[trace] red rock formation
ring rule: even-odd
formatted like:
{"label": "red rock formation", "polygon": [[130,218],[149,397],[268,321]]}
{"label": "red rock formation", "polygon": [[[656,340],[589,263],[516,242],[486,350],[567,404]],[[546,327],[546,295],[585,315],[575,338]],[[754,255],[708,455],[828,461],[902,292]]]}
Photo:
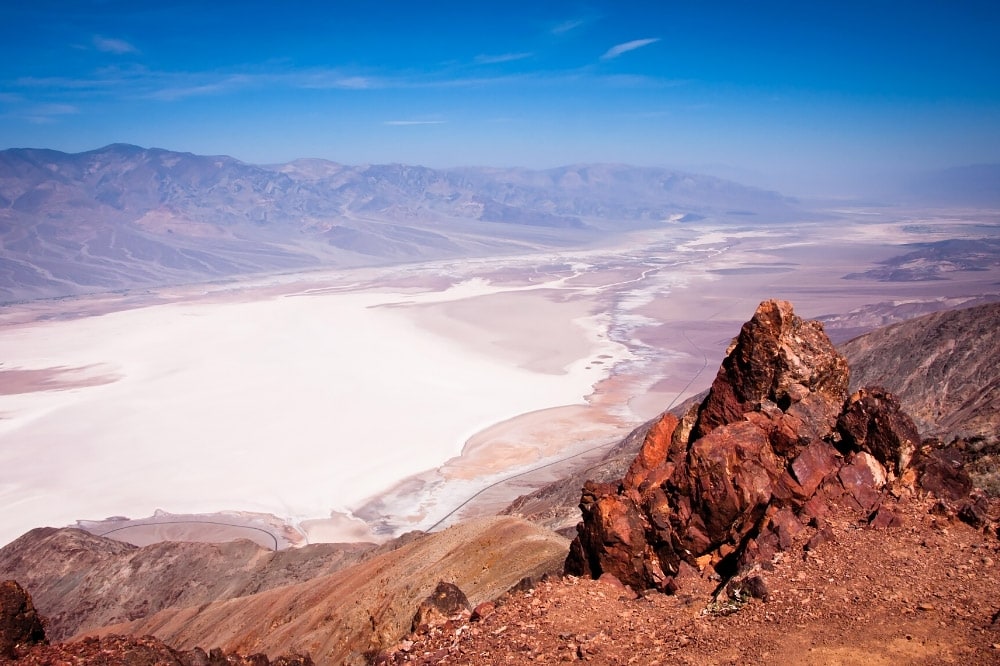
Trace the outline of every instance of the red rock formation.
{"label": "red rock formation", "polygon": [[[778,550],[788,547],[805,522],[822,516],[824,503],[836,501],[866,515],[880,507],[883,487],[906,469],[920,438],[892,395],[880,389],[867,389],[847,399],[849,373],[846,361],[831,344],[820,323],[799,319],[786,301],[764,301],[731,346],[706,399],[679,422],[668,414],[651,428],[635,461],[619,484],[586,484],[581,501],[583,517],[566,563],[567,573],[597,577],[609,572],[632,588],[677,589],[675,578],[683,561],[699,567],[709,563],[726,572],[770,557]],[[879,524],[891,524],[892,516],[884,513]]]}
{"label": "red rock formation", "polygon": [[771,402],[794,415],[801,409],[789,410],[791,406],[807,398],[806,411],[813,415],[817,406],[829,408],[834,404],[833,415],[837,413],[847,393],[849,374],[846,360],[836,351],[826,335],[820,322],[803,320],[796,316],[789,302],[772,300],[761,303],[751,320],[744,324],[739,335],[731,345],[709,393],[699,410],[697,424],[692,435],[695,440],[718,426],[742,420],[743,414],[757,410],[762,403]]}
{"label": "red rock formation", "polygon": [[879,388],[863,388],[856,392],[845,407],[837,422],[837,427],[845,444],[857,451],[864,450],[870,451],[886,468],[897,475],[909,465],[920,441],[916,427],[910,417],[901,411],[898,401],[889,392]]}
{"label": "red rock formation", "polygon": [[42,619],[36,612],[30,595],[16,581],[8,580],[0,584],[0,659],[15,658],[19,650],[45,642],[45,633]]}

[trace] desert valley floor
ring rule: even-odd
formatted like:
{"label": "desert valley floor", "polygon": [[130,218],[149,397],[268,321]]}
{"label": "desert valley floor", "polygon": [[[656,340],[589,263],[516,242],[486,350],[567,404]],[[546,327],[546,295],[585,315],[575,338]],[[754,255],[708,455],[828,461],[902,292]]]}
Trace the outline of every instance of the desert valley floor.
{"label": "desert valley floor", "polygon": [[38,525],[80,525],[139,544],[166,538],[205,539],[248,536],[271,548],[316,541],[379,540],[413,529],[438,528],[458,518],[492,512],[556,474],[561,464],[596,455],[640,423],[706,388],[730,340],[762,299],[789,299],[804,318],[824,318],[834,341],[914,313],[999,297],[1000,270],[951,270],[932,280],[889,280],[868,270],[909,250],[908,244],[996,235],[997,220],[958,213],[936,219],[887,211],[841,210],[833,238],[829,222],[769,227],[671,223],[606,246],[573,251],[300,274],[9,305],[0,308],[0,502],[4,515],[0,544]]}

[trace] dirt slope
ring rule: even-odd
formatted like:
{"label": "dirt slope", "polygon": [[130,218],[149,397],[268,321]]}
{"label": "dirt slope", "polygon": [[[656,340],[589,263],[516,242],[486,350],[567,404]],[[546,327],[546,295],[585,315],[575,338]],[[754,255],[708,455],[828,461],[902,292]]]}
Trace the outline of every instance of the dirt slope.
{"label": "dirt slope", "polygon": [[264,652],[270,656],[292,652],[308,652],[318,664],[364,664],[364,653],[393,644],[408,630],[417,607],[441,580],[459,585],[473,604],[497,597],[523,578],[560,570],[568,548],[568,540],[516,518],[496,517],[472,521],[426,537],[337,573],[243,598],[227,600],[196,607],[165,610],[137,622],[105,628],[99,633],[152,634],[178,649],[190,649],[199,645],[217,645],[230,652],[248,653]]}

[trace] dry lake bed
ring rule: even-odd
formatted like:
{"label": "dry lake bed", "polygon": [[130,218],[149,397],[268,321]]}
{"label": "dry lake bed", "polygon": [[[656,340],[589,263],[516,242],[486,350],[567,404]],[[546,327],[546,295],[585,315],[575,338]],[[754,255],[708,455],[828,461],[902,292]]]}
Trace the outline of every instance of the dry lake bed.
{"label": "dry lake bed", "polygon": [[485,486],[531,469],[606,446],[656,414],[707,388],[729,341],[762,299],[787,298],[803,317],[832,316],[827,329],[835,339],[892,320],[914,303],[929,311],[999,297],[1000,269],[949,269],[934,280],[889,280],[874,274],[846,279],[908,252],[911,244],[958,238],[997,237],[997,222],[966,214],[935,218],[857,210],[838,212],[839,223],[746,227],[673,224],[621,238],[613,245],[564,252],[253,278],[242,281],[8,305],[0,310],[0,544],[36,526],[76,524],[138,543],[170,538],[211,539],[248,536],[271,548],[316,541],[375,540],[494,510],[532,487],[523,480],[469,505],[462,504]]}

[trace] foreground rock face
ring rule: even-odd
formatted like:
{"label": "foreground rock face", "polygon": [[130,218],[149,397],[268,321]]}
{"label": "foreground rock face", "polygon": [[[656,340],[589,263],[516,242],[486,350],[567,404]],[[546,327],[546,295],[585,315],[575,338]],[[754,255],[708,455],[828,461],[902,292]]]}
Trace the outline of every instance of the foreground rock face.
{"label": "foreground rock face", "polygon": [[7,580],[0,584],[0,659],[14,658],[19,649],[45,642],[45,633],[42,618],[37,614],[29,594],[15,581]]}
{"label": "foreground rock face", "polygon": [[[566,562],[566,573],[596,577],[609,572],[631,587],[675,591],[682,562],[701,568],[710,565],[726,575],[768,558],[788,544],[805,521],[819,521],[832,502],[869,515],[880,507],[883,489],[890,482],[899,483],[919,442],[916,429],[889,392],[868,388],[848,398],[849,366],[823,332],[821,323],[801,320],[786,301],[763,302],[730,348],[707,397],[681,420],[667,414],[649,430],[638,456],[622,480],[615,484],[587,482],[580,504],[584,516]],[[882,522],[892,522],[883,512]]]}
{"label": "foreground rock face", "polygon": [[744,597],[715,604],[712,593],[718,586],[707,569],[701,576],[689,570],[680,595],[630,593],[607,581],[570,577],[540,582],[530,594],[512,594],[484,617],[473,616],[435,633],[413,635],[387,652],[378,663],[417,665],[462,664],[501,666],[512,664],[622,664],[788,666],[895,664],[959,664],[963,666],[996,666],[1000,658],[1000,609],[995,581],[1000,539],[929,511],[937,500],[918,496],[900,500],[894,507],[905,522],[905,529],[858,529],[857,519],[847,507],[833,507],[822,530],[807,526],[793,538],[799,548],[824,531],[828,541],[796,556],[779,557],[760,575],[766,583],[766,603]]}

